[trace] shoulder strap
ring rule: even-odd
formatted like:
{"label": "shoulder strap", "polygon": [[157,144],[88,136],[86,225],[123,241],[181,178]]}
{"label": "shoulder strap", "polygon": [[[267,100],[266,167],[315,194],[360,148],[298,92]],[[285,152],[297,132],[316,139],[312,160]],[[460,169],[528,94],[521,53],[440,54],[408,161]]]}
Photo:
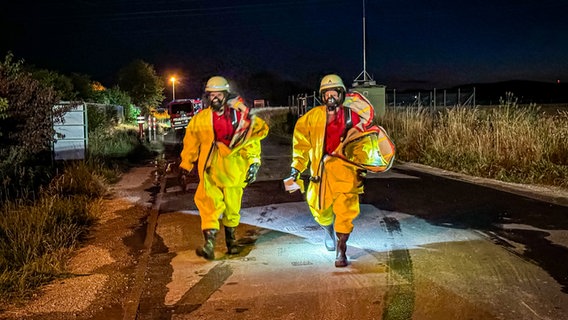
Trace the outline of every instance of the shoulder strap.
{"label": "shoulder strap", "polygon": [[352,113],[351,109],[347,107],[343,107],[344,109],[345,128],[347,132],[353,125],[352,120]]}
{"label": "shoulder strap", "polygon": [[233,130],[236,130],[238,123],[237,110],[232,108],[231,109],[231,123],[233,127]]}
{"label": "shoulder strap", "polygon": [[345,137],[347,133],[353,126],[351,109],[348,107],[343,107],[344,115],[344,121],[345,125],[341,140],[343,140]]}

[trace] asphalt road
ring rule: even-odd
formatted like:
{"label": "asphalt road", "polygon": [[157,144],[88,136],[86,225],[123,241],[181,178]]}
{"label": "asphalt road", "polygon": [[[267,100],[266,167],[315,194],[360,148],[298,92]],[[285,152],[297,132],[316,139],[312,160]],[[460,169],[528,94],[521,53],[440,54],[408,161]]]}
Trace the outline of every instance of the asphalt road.
{"label": "asphalt road", "polygon": [[282,189],[282,180],[289,171],[291,147],[288,141],[269,136],[263,143],[263,161],[258,181],[247,188],[243,200],[242,219],[236,235],[248,245],[242,254],[234,256],[226,256],[223,235],[218,238],[216,250],[217,260],[207,261],[195,255],[195,249],[202,244],[199,216],[192,199],[197,180],[193,181],[188,191],[181,190],[174,172],[164,178],[157,203],[153,232],[145,236],[152,244],[140,288],[137,312],[137,319],[479,319],[568,319],[568,206],[565,198],[544,197],[471,182],[456,175],[406,164],[395,166],[389,173],[370,175],[365,184],[365,193],[361,198],[361,212],[346,251],[352,264],[346,268],[334,268],[334,253],[326,251],[323,244],[323,232],[313,220],[300,192],[289,194]]}

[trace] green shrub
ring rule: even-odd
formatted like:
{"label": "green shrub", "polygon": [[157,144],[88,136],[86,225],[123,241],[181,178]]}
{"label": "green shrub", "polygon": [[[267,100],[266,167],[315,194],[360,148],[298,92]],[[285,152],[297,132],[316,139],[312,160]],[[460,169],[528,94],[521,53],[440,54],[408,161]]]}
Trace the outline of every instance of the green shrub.
{"label": "green shrub", "polygon": [[48,184],[54,174],[54,169],[51,165],[51,152],[44,152],[32,156],[25,151],[20,148],[13,147],[6,151],[6,158],[0,159],[0,175],[2,178],[2,183],[0,186],[0,204],[11,199],[35,199],[40,186]]}
{"label": "green shrub", "polygon": [[3,62],[0,62],[0,96],[3,100],[4,107],[0,119],[0,130],[2,134],[0,138],[0,159],[6,157],[12,147],[20,148],[31,155],[50,149],[54,138],[53,120],[59,118],[66,112],[68,108],[60,108],[56,110],[52,107],[59,101],[58,93],[49,87],[32,78],[31,74],[23,70],[23,61],[14,61],[13,54],[8,54]]}
{"label": "green shrub", "polygon": [[114,117],[114,113],[106,108],[101,108],[95,105],[89,104],[87,106],[88,121],[88,125],[89,135],[100,130],[105,130],[111,127],[116,123]]}
{"label": "green shrub", "polygon": [[40,185],[48,182],[52,173],[51,148],[55,133],[53,126],[53,121],[59,119],[71,106],[56,109],[52,107],[59,101],[59,95],[48,82],[43,83],[33,78],[32,74],[26,71],[22,60],[16,60],[12,54],[8,53],[0,65],[0,176],[2,176],[2,185],[0,185],[0,204],[9,199],[24,197],[34,197]]}
{"label": "green shrub", "polygon": [[89,140],[89,145],[88,149],[89,153],[89,157],[93,157],[98,158],[102,157],[111,158],[122,158],[126,157],[137,149],[141,145],[141,141],[139,140],[137,128],[133,126],[117,126],[119,127],[107,128],[102,128],[90,133]]}
{"label": "green shrub", "polygon": [[66,198],[84,195],[92,198],[103,197],[107,192],[106,181],[83,162],[72,162],[67,165],[62,174],[54,178],[46,188],[45,192],[50,195],[55,195],[61,198]]}

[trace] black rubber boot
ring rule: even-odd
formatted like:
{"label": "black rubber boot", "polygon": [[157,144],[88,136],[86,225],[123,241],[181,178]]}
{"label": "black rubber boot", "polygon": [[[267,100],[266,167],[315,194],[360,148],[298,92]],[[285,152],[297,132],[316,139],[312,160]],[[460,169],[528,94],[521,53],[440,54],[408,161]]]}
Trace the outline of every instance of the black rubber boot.
{"label": "black rubber boot", "polygon": [[336,238],[334,233],[333,224],[332,224],[328,226],[320,226],[324,229],[325,233],[325,238],[324,242],[325,246],[328,251],[335,251],[336,249]]}
{"label": "black rubber boot", "polygon": [[230,254],[237,254],[241,252],[242,250],[242,246],[238,245],[235,235],[236,228],[234,227],[229,227],[225,226],[224,228],[225,232],[225,236],[226,244],[228,250],[227,253]]}
{"label": "black rubber boot", "polygon": [[336,233],[337,235],[337,240],[338,238],[337,245],[336,256],[335,267],[346,267],[348,264],[348,262],[346,254],[347,244],[346,244],[349,238],[349,234],[340,233]]}
{"label": "black rubber boot", "polygon": [[196,249],[196,254],[199,256],[203,257],[208,260],[213,260],[215,257],[214,253],[215,243],[216,237],[218,230],[214,229],[206,229],[202,231],[204,236],[205,242],[203,246]]}

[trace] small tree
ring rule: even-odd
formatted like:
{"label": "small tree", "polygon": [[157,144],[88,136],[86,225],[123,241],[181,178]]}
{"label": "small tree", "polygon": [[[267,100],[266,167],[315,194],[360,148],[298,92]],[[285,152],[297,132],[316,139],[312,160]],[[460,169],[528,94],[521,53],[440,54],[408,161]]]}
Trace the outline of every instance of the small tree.
{"label": "small tree", "polygon": [[147,114],[149,109],[158,105],[163,101],[165,97],[163,93],[165,88],[164,80],[157,76],[156,72],[153,66],[141,60],[135,60],[119,71],[118,82],[120,89],[126,91],[131,98],[134,104],[142,108],[144,114]]}
{"label": "small tree", "polygon": [[61,99],[69,101],[75,100],[77,96],[77,92],[74,90],[74,86],[70,78],[57,72],[45,69],[39,69],[37,70],[32,70],[32,77],[37,80],[40,81],[43,86],[47,87],[51,87],[60,94]]}
{"label": "small tree", "polygon": [[90,76],[76,73],[72,73],[70,76],[71,81],[78,100],[82,100],[88,102],[97,102],[99,91],[94,89],[98,87],[93,83],[97,83],[90,79]]}
{"label": "small tree", "polygon": [[46,86],[32,78],[31,74],[24,71],[20,67],[23,61],[13,62],[13,56],[10,52],[0,66],[0,97],[7,99],[7,106],[6,117],[0,123],[1,131],[5,134],[0,142],[0,146],[5,147],[24,145],[27,152],[33,154],[50,148],[54,137],[53,121],[54,117],[61,117],[66,110],[61,109],[54,113],[53,106],[59,101],[60,97],[54,89]]}

